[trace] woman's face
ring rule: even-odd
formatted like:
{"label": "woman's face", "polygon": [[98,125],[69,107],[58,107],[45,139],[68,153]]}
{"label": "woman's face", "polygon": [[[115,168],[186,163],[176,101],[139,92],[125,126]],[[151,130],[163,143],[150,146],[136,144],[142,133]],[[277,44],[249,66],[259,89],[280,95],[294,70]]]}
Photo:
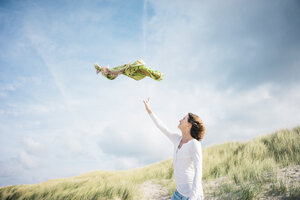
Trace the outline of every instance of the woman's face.
{"label": "woman's face", "polygon": [[190,126],[190,123],[188,121],[188,116],[187,114],[184,118],[179,121],[179,123],[178,128],[182,130]]}

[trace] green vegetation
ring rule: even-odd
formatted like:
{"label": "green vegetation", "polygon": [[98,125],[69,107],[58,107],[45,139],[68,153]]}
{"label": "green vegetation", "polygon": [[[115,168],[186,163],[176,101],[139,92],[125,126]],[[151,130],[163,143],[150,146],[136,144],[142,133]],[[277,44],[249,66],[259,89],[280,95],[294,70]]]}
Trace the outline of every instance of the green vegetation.
{"label": "green vegetation", "polygon": [[[280,195],[292,199],[296,199],[300,197],[300,190],[299,185],[290,185],[285,183],[277,178],[277,171],[281,168],[300,164],[300,125],[291,130],[287,129],[283,129],[271,134],[258,137],[248,142],[230,142],[203,148],[203,181],[208,182],[219,178],[226,177],[226,181],[221,183],[210,192],[209,188],[204,188],[205,195],[219,197],[222,199],[254,199],[262,192],[264,192],[264,185],[269,184],[271,189],[269,195]],[[71,199],[103,200],[118,199],[126,200],[133,199],[142,199],[142,195],[139,190],[139,185],[148,180],[152,180],[162,185],[168,189],[171,196],[175,190],[175,186],[172,162],[172,158],[164,161],[147,166],[130,170],[116,171],[95,171],[69,178],[51,180],[38,184],[9,186],[0,188],[0,199],[26,199],[30,200],[39,199]]]}

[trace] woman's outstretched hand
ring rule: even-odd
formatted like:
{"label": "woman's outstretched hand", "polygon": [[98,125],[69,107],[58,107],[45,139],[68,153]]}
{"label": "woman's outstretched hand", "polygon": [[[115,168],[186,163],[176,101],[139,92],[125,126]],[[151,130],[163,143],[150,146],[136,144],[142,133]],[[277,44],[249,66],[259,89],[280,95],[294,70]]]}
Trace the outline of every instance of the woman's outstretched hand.
{"label": "woman's outstretched hand", "polygon": [[152,112],[150,108],[149,107],[150,96],[149,98],[148,96],[147,100],[143,100],[143,101],[145,105],[145,107],[148,113],[151,114]]}

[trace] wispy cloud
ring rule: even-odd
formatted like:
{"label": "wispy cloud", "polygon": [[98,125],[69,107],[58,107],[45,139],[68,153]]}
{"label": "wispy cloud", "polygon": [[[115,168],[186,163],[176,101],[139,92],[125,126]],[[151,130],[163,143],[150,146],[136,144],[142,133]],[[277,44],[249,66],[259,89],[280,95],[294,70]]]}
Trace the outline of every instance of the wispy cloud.
{"label": "wispy cloud", "polygon": [[31,29],[31,32],[27,34],[31,42],[31,43],[37,52],[37,56],[38,54],[42,60],[43,64],[46,68],[45,70],[49,70],[53,78],[55,83],[61,94],[66,100],[70,99],[62,82],[60,79],[58,74],[54,68],[55,62],[55,57],[52,57],[52,60],[50,56],[54,54],[57,50],[56,44],[42,35],[38,35],[34,33],[37,32]]}
{"label": "wispy cloud", "polygon": [[23,167],[25,167],[29,169],[34,169],[38,167],[37,163],[33,159],[29,154],[24,151],[21,151],[19,155],[20,162],[25,166]]}
{"label": "wispy cloud", "polygon": [[36,141],[35,141],[31,138],[24,137],[22,141],[25,146],[26,151],[31,154],[35,155],[39,155],[44,154],[44,149],[43,145]]}

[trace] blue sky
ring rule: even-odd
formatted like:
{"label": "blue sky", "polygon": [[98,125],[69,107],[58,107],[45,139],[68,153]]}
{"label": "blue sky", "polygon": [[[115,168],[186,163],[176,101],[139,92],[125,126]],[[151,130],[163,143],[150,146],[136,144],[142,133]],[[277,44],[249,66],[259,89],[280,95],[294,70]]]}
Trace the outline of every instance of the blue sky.
{"label": "blue sky", "polygon": [[[300,65],[300,17],[298,1],[184,1],[174,0],[156,1],[152,0],[136,1],[1,1],[0,6],[0,150],[0,185],[25,184],[37,183],[55,178],[68,177],[95,170],[121,170],[143,166],[172,157],[172,144],[154,125],[145,110],[142,100],[149,96],[151,100],[150,107],[170,129],[180,134],[177,124],[190,111],[200,116],[207,128],[206,134],[202,142],[203,147],[230,141],[247,141],[260,135],[270,133],[281,128],[292,128],[299,125],[300,117]],[[95,74],[94,63],[113,66],[135,61],[142,58],[148,66],[165,74],[164,80],[160,82],[147,78],[138,82],[123,75],[112,81]]]}

